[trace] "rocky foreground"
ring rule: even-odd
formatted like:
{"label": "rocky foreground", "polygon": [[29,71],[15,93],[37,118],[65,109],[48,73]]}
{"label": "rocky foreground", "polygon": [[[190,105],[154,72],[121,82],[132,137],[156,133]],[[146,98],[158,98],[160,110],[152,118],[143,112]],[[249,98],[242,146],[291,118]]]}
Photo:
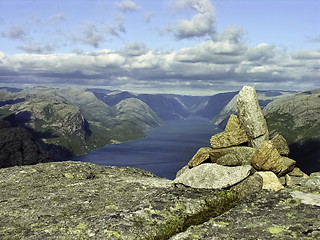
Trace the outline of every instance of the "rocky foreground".
{"label": "rocky foreground", "polygon": [[132,168],[124,168],[101,166],[88,163],[72,162],[62,162],[58,163],[44,163],[31,166],[16,167],[0,169],[0,239],[140,239],[315,239],[320,238],[320,174],[314,174],[307,178],[302,178],[299,184],[288,187],[277,192],[265,190],[260,191],[239,202],[244,195],[244,189],[211,190],[205,189],[187,188],[144,171]]}

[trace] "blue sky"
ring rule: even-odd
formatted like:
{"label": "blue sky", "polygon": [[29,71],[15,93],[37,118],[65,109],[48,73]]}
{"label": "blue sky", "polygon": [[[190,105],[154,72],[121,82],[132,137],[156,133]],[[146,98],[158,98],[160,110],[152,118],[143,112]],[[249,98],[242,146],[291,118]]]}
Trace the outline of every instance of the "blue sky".
{"label": "blue sky", "polygon": [[159,92],[201,95],[240,89],[244,85],[252,85],[259,89],[305,90],[320,87],[320,2],[316,0],[271,0],[267,1],[255,0],[117,0],[51,0],[46,1],[34,0],[0,0],[0,86],[22,86],[45,85],[57,87],[100,87],[141,92]]}

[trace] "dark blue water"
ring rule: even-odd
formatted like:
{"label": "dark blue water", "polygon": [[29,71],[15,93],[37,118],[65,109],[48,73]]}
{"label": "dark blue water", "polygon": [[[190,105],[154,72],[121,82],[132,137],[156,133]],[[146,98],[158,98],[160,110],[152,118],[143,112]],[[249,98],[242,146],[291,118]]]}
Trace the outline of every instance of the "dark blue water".
{"label": "dark blue water", "polygon": [[168,121],[162,126],[148,132],[144,138],[119,144],[109,145],[73,159],[79,161],[89,162],[101,165],[122,166],[128,166],[140,168],[151,172],[159,176],[170,179],[174,179],[177,171],[187,164],[188,162],[200,147],[205,147],[210,145],[209,141],[212,135],[220,131],[217,127],[210,123],[208,119],[197,116],[193,116],[183,120],[176,120]]}

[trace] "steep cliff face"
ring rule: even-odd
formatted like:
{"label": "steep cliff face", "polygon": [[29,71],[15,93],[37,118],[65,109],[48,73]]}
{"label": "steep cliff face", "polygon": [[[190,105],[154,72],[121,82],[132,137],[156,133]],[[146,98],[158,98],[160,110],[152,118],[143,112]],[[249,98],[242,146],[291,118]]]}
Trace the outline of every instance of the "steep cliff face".
{"label": "steep cliff face", "polygon": [[8,111],[14,112],[15,116],[14,115],[15,121],[25,121],[26,125],[34,129],[38,129],[49,130],[61,134],[71,134],[80,138],[84,140],[88,137],[90,133],[87,128],[87,123],[80,111],[78,107],[63,103],[58,101],[50,100],[46,100],[42,98],[35,98],[11,106]]}
{"label": "steep cliff face", "polygon": [[123,100],[120,102],[115,106],[116,114],[116,119],[120,120],[121,121],[125,121],[130,122],[140,127],[145,130],[150,129],[150,128],[159,126],[162,122],[162,121],[152,110],[149,106],[140,100],[135,98],[130,98]]}
{"label": "steep cliff face", "polygon": [[7,121],[0,120],[0,168],[16,166],[17,165],[27,165],[39,163],[43,162],[47,162],[50,160],[48,156],[41,146],[32,136],[26,129],[17,127],[12,127]]}

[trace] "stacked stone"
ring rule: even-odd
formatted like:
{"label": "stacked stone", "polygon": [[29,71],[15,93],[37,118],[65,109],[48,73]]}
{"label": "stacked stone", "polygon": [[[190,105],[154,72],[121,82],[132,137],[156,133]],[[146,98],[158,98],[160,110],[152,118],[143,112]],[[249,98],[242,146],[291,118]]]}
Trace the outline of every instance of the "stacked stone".
{"label": "stacked stone", "polygon": [[[210,140],[211,147],[200,148],[186,166],[178,172],[177,177],[174,181],[189,186],[199,188],[210,188],[215,189],[228,188],[236,185],[249,177],[258,180],[261,184],[261,188],[265,189],[280,190],[285,185],[289,185],[292,181],[292,177],[308,177],[300,169],[295,167],[296,162],[292,159],[288,158],[289,150],[288,144],[283,136],[277,135],[269,140],[269,133],[266,121],[260,108],[255,88],[246,86],[239,92],[237,103],[238,117],[231,114],[224,131],[213,136]],[[281,185],[280,179],[283,180]]]}

